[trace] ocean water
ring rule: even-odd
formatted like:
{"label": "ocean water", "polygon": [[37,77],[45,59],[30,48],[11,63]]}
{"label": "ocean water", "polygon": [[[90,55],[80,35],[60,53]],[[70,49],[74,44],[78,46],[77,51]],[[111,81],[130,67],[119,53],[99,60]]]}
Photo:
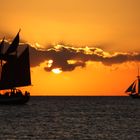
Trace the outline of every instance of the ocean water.
{"label": "ocean water", "polygon": [[33,140],[39,139],[40,140],[140,140],[140,99],[132,99],[129,97],[31,97],[31,100],[25,105],[17,105],[19,106],[13,105],[0,105],[0,140],[12,140],[17,139],[22,140],[26,139]]}

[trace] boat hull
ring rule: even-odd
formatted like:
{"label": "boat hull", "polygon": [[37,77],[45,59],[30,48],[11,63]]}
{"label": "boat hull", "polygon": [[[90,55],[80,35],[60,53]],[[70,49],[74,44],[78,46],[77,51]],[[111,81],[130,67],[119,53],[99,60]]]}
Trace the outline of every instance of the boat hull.
{"label": "boat hull", "polygon": [[140,95],[138,94],[129,94],[130,97],[135,98],[139,98],[140,100]]}
{"label": "boat hull", "polygon": [[23,95],[21,96],[16,96],[10,97],[12,96],[7,97],[1,96],[0,99],[0,104],[7,105],[11,104],[15,105],[20,104],[18,105],[22,104],[20,105],[27,103],[29,101],[30,97],[30,95]]}

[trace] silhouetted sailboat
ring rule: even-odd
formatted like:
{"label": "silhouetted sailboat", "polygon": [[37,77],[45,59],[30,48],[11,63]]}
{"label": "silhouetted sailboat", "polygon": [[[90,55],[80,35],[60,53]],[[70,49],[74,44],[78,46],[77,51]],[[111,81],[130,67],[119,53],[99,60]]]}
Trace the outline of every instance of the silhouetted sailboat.
{"label": "silhouetted sailboat", "polygon": [[19,31],[14,39],[5,53],[3,53],[4,43],[4,37],[0,45],[0,53],[1,65],[0,84],[0,90],[9,90],[10,88],[10,92],[5,92],[4,94],[0,94],[0,104],[22,104],[26,103],[29,99],[30,95],[30,93],[26,91],[24,95],[21,90],[15,88],[17,87],[21,87],[31,85],[30,69],[29,54],[29,49],[28,45],[18,57],[17,52],[18,54],[17,49],[19,45],[19,35],[20,29]]}
{"label": "silhouetted sailboat", "polygon": [[128,95],[134,98],[140,98],[140,80],[139,71],[139,67],[138,69],[138,74],[137,78],[128,88],[125,92],[130,94]]}

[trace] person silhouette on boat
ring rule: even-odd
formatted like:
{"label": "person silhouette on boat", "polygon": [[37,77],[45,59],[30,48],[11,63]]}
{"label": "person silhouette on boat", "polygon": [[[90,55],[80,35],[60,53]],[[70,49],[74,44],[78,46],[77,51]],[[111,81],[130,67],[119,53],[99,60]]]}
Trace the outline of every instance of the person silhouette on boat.
{"label": "person silhouette on boat", "polygon": [[17,89],[16,92],[17,97],[18,96],[22,96],[22,94],[21,90]]}
{"label": "person silhouette on boat", "polygon": [[14,88],[12,89],[11,90],[11,95],[9,96],[15,96],[15,90],[17,89]]}
{"label": "person silhouette on boat", "polygon": [[14,88],[12,89],[11,90],[11,94],[12,98],[14,96],[22,96],[22,94],[21,90]]}

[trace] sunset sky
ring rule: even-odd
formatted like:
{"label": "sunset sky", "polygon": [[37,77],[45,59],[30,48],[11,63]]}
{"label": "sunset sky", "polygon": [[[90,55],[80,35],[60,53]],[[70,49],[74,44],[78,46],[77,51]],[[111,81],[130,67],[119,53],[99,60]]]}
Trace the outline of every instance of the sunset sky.
{"label": "sunset sky", "polygon": [[125,95],[124,90],[135,80],[137,73],[137,66],[140,60],[140,7],[140,0],[66,0],[0,0],[1,7],[0,18],[0,40],[4,37],[9,41],[14,37],[21,27],[21,32],[20,34],[22,45],[26,44],[30,44],[31,64],[32,86],[27,88],[31,93],[33,95]]}

